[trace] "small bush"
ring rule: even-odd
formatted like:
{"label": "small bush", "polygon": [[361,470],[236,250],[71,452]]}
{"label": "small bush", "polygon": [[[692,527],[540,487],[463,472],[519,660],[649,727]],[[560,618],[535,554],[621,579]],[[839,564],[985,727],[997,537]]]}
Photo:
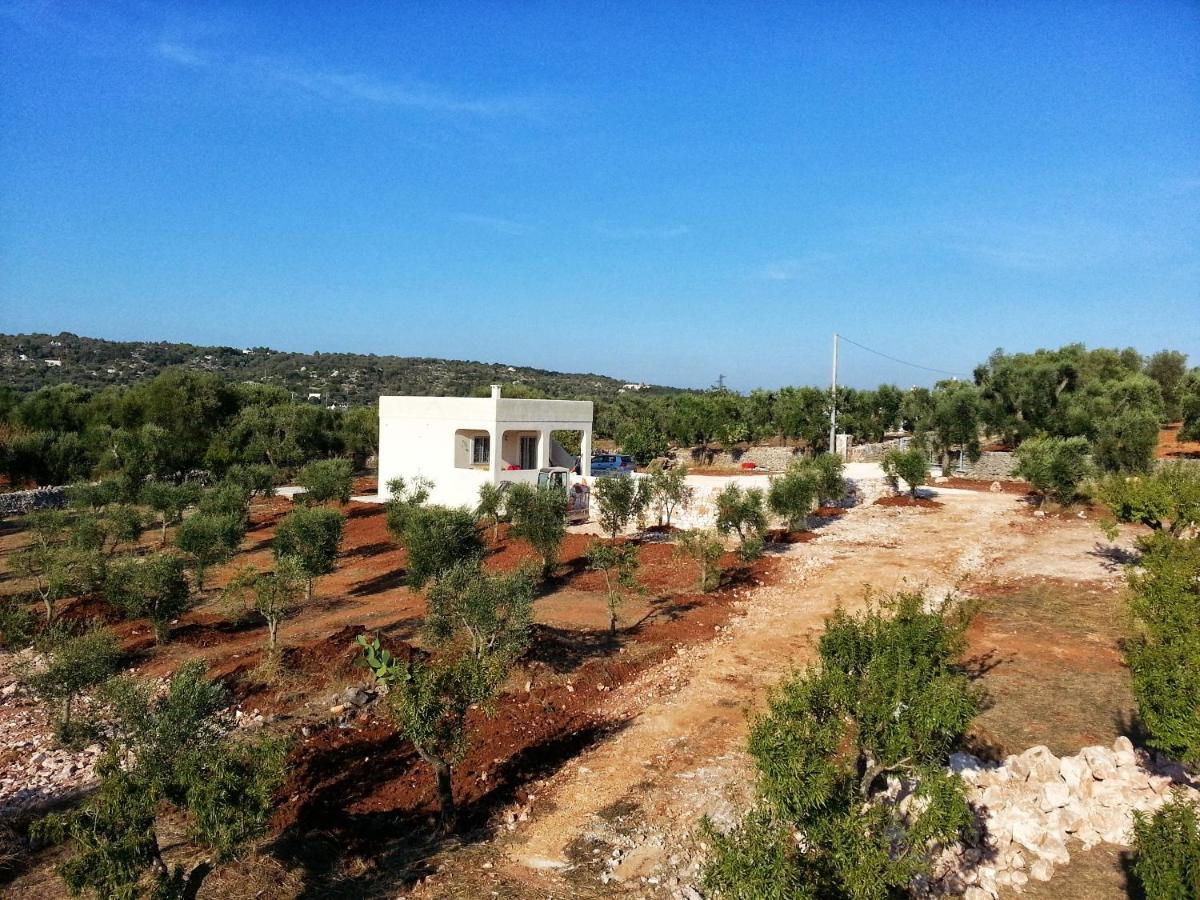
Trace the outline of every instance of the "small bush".
{"label": "small bush", "polygon": [[196,577],[198,590],[203,590],[206,572],[210,566],[228,560],[236,551],[246,533],[246,519],[238,514],[229,515],[199,512],[182,521],[174,534],[174,544],[189,557]]}
{"label": "small bush", "polygon": [[1132,872],[1148,900],[1197,900],[1200,896],[1200,828],[1196,807],[1178,794],[1151,816],[1139,811],[1134,812],[1134,847],[1135,859]]}
{"label": "small bush", "polygon": [[1094,491],[1095,498],[1107,507],[1118,521],[1145,525],[1156,531],[1163,531],[1177,538],[1189,528],[1200,525],[1200,469],[1181,462],[1175,462],[1158,467],[1152,474],[1139,476],[1110,475],[1097,482]]}
{"label": "small bush", "polygon": [[334,571],[345,524],[345,517],[334,508],[296,508],[281,519],[272,543],[273,552],[277,561],[287,558],[293,559],[306,578],[306,599],[311,600],[314,582],[317,577]]}
{"label": "small bush", "polygon": [[808,516],[813,508],[818,495],[819,486],[816,474],[811,467],[803,463],[793,462],[783,475],[771,478],[767,501],[770,510],[785,520],[787,527],[790,531],[807,530]]}
{"label": "small bush", "polygon": [[468,509],[430,505],[411,508],[403,517],[403,530],[398,536],[407,553],[406,581],[409,586],[419,589],[432,579],[436,579],[456,566],[464,564],[476,564],[485,549],[474,516]]}
{"label": "small bush", "polygon": [[929,467],[925,452],[921,449],[915,447],[905,450],[891,450],[883,457],[882,466],[885,473],[892,482],[894,490],[898,490],[898,480],[903,480],[908,486],[911,498],[916,498],[918,488],[927,482]]}
{"label": "small bush", "polygon": [[43,633],[37,644],[43,652],[44,664],[40,669],[28,668],[22,675],[24,681],[35,694],[50,707],[58,706],[54,727],[55,737],[65,746],[78,746],[94,733],[90,725],[77,723],[73,717],[75,702],[80,695],[110,678],[119,668],[121,657],[119,644],[110,629],[96,627],[77,636],[58,628],[52,628]]}
{"label": "small bush", "polygon": [[299,476],[299,483],[305,490],[305,501],[311,503],[323,503],[333,500],[343,504],[349,502],[352,494],[353,466],[349,459],[327,459],[311,462],[302,469]]}
{"label": "small bush", "polygon": [[1049,436],[1039,436],[1026,439],[1015,449],[1018,463],[1015,474],[1028,480],[1042,500],[1049,498],[1062,505],[1071,504],[1079,495],[1080,487],[1091,473],[1090,448],[1086,439],[1081,437],[1062,438]]}
{"label": "small bush", "polygon": [[542,577],[548,579],[556,567],[560,548],[566,533],[566,497],[563,490],[551,484],[534,487],[523,484],[514,484],[509,491],[507,507],[512,523],[511,534],[528,542],[542,559]]}
{"label": "small bush", "polygon": [[721,540],[714,532],[696,529],[679,533],[675,540],[675,553],[692,559],[698,566],[697,590],[702,593],[708,593],[719,585],[720,571],[717,564],[724,550]]}

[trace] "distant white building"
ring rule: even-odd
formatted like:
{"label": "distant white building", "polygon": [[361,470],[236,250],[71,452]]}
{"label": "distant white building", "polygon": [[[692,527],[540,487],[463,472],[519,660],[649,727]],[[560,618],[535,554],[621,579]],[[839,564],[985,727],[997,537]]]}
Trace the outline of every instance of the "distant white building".
{"label": "distant white building", "polygon": [[502,398],[500,388],[494,385],[489,398],[381,396],[379,400],[379,493],[388,496],[387,484],[392,478],[423,476],[433,481],[432,503],[475,506],[481,483],[521,482],[536,484],[539,469],[553,465],[572,468],[575,461],[551,436],[554,431],[581,432],[580,478],[590,479],[593,409],[592,401]]}

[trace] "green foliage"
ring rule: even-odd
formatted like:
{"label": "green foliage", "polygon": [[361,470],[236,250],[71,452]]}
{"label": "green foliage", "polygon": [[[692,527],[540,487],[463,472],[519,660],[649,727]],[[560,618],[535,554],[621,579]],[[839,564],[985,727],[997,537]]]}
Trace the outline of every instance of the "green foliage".
{"label": "green foliage", "polygon": [[677,465],[669,468],[655,465],[640,485],[645,491],[647,505],[656,512],[659,526],[670,526],[672,517],[676,511],[688,508],[695,497],[695,490],[687,484],[688,468],[683,465]]}
{"label": "green foliage", "polygon": [[261,617],[268,626],[268,652],[275,653],[278,647],[278,629],[283,620],[300,609],[307,594],[308,576],[298,561],[289,556],[278,558],[274,572],[261,572],[249,566],[231,580],[222,593],[223,602],[238,614],[249,610]]}
{"label": "green foliage", "polygon": [[402,477],[393,478],[387,483],[388,499],[386,503],[386,524],[389,531],[397,540],[402,540],[405,524],[405,517],[412,511],[422,506],[427,502],[433,487],[433,482],[422,476],[418,476],[409,481]]}
{"label": "green foliage", "polygon": [[744,562],[754,559],[761,555],[763,547],[763,533],[767,527],[766,500],[764,492],[756,488],[744,489],[734,482],[730,482],[716,497],[716,530],[723,535],[735,531],[739,538],[739,554]]}
{"label": "green foliage", "polygon": [[1194,766],[1200,765],[1200,539],[1182,540],[1161,533],[1145,544],[1140,571],[1135,570],[1128,576],[1131,594],[1130,605],[1136,627],[1135,634],[1125,643],[1125,655],[1132,674],[1133,688],[1143,725],[1150,736],[1147,743]]}
{"label": "green foliage", "polygon": [[42,653],[42,666],[29,666],[21,673],[23,681],[46,705],[56,708],[55,733],[60,743],[70,746],[78,744],[82,738],[92,732],[86,727],[79,727],[73,719],[74,703],[79,696],[109,679],[119,669],[121,652],[115,635],[107,628],[95,627],[77,635],[53,626],[38,637],[38,646]]}
{"label": "green foliage", "polygon": [[475,513],[478,518],[491,523],[493,531],[492,539],[494,544],[499,539],[499,527],[504,518],[506,497],[505,492],[501,487],[490,482],[482,482],[479,489],[479,498]]}
{"label": "green foliage", "polygon": [[557,564],[559,550],[566,533],[566,498],[563,490],[551,484],[535,487],[524,484],[513,484],[509,490],[507,509],[512,522],[510,534],[528,542],[542,559],[542,578],[549,578]]}
{"label": "green foliage", "polygon": [[279,471],[270,465],[262,464],[251,464],[247,465],[237,464],[229,468],[225,474],[225,480],[238,484],[251,496],[271,497],[276,495],[276,485],[280,476]]}
{"label": "green foliage", "polygon": [[1200,469],[1177,461],[1158,467],[1152,474],[1139,476],[1110,475],[1097,482],[1093,491],[1095,498],[1109,509],[1118,521],[1146,525],[1157,531],[1162,530],[1173,536],[1180,536],[1190,527],[1200,524]]}
{"label": "green foliage", "polygon": [[718,535],[710,531],[697,529],[680,532],[675,539],[675,550],[677,554],[690,558],[697,564],[698,570],[697,590],[705,594],[719,586],[720,570],[717,564],[724,550],[722,543]]}
{"label": "green foliage", "polygon": [[197,505],[199,514],[206,516],[221,517],[240,521],[243,532],[248,525],[250,490],[245,484],[231,479],[227,479],[202,492]]}
{"label": "green foliage", "polygon": [[195,890],[205,869],[169,871],[162,857],[158,835],[158,818],[169,811],[184,815],[190,839],[211,848],[220,861],[235,856],[249,841],[263,833],[274,807],[274,795],[282,781],[286,746],[274,737],[244,743],[225,737],[217,715],[228,699],[221,687],[205,679],[202,663],[187,663],[175,674],[164,697],[154,700],[151,685],[124,678],[108,683],[107,693],[115,714],[114,733],[97,768],[99,789],[76,810],[47,817],[34,828],[39,839],[72,843],[75,853],[58,870],[72,893],[90,890],[100,898],[134,898],[145,896],[145,875],[152,876],[151,896],[175,895],[186,882]]}
{"label": "green foliage", "polygon": [[587,555],[589,569],[600,572],[605,580],[605,591],[609,615],[609,628],[611,638],[616,636],[620,608],[624,602],[626,594],[638,590],[637,574],[640,567],[636,544],[606,544],[598,542],[590,546]]}
{"label": "green foliage", "polygon": [[314,581],[317,577],[334,571],[346,519],[339,511],[329,508],[314,507],[293,509],[278,524],[272,546],[277,562],[286,558],[291,560],[305,576],[307,587],[307,599],[311,600]]}
{"label": "green foliage", "polygon": [[198,590],[203,590],[205,573],[210,566],[228,560],[238,548],[245,533],[245,521],[240,517],[198,513],[184,519],[176,530],[174,537],[174,544],[189,557],[195,573]]}
{"label": "green foliage", "polygon": [[916,446],[905,450],[896,449],[887,452],[882,459],[882,467],[886,475],[892,482],[894,490],[898,490],[898,479],[907,483],[911,498],[916,498],[919,487],[925,483],[928,477],[929,465],[924,451]]}
{"label": "green foliage", "polygon": [[11,651],[18,651],[31,643],[36,632],[37,623],[36,618],[20,601],[17,597],[7,596],[0,599],[0,646]]}
{"label": "green foliage", "polygon": [[[753,724],[748,746],[758,768],[756,808],[727,836],[708,829],[715,848],[704,875],[708,888],[721,897],[815,897],[889,898],[903,892],[928,869],[928,847],[968,837],[973,821],[961,781],[943,768],[948,754],[980,706],[978,696],[955,663],[962,650],[967,617],[953,602],[931,613],[920,595],[896,595],[855,618],[839,610],[831,618],[818,646],[819,664],[786,680],[770,697],[768,711]],[[899,804],[888,790],[888,778],[899,778],[914,798],[910,804]]]}
{"label": "green foliage", "polygon": [[1180,416],[1182,424],[1179,434],[1181,440],[1200,441],[1200,371],[1194,368],[1180,388]]}
{"label": "green foliage", "polygon": [[129,557],[115,561],[108,568],[105,581],[105,591],[109,601],[130,617],[145,617],[149,619],[154,630],[156,642],[162,643],[167,639],[170,623],[184,613],[190,606],[191,592],[184,570],[185,564],[183,558],[171,552],[162,552],[140,557]]}
{"label": "green foliage", "polygon": [[1132,870],[1133,877],[1140,885],[1144,896],[1153,900],[1197,900],[1200,896],[1200,823],[1196,807],[1178,793],[1151,816],[1139,811],[1134,811],[1134,848],[1135,860]]}
{"label": "green foliage", "polygon": [[399,534],[393,533],[404,546],[407,556],[406,581],[412,587],[418,589],[456,566],[463,564],[475,565],[485,549],[473,514],[465,508],[455,508],[438,505],[407,507],[401,517],[402,529]]}
{"label": "green foliage", "polygon": [[13,554],[8,561],[12,571],[17,577],[26,579],[32,583],[31,596],[42,602],[46,624],[54,621],[57,601],[93,590],[101,581],[104,563],[96,551],[68,546],[58,546],[35,543],[26,549]]}
{"label": "green foliage", "polygon": [[818,502],[822,504],[830,504],[839,502],[845,497],[846,491],[843,460],[839,455],[832,453],[820,453],[811,461],[810,465],[815,477]]}
{"label": "green foliage", "polygon": [[634,458],[638,465],[647,466],[654,460],[665,456],[668,450],[668,438],[653,423],[643,422],[634,422],[624,428],[616,437],[622,452]]}
{"label": "green foliage", "polygon": [[957,448],[962,448],[971,459],[978,458],[980,451],[979,435],[982,417],[983,402],[978,388],[974,385],[958,381],[943,381],[938,384],[929,396],[929,403],[924,412],[914,423],[914,431],[931,445],[941,458],[944,474],[949,474],[951,452]]}
{"label": "green foliage", "polygon": [[482,675],[497,683],[528,647],[535,583],[532,574],[524,571],[508,574],[486,574],[480,571],[476,559],[455,566],[442,574],[427,594],[426,630],[435,645],[471,656],[476,662]]}
{"label": "green foliage", "polygon": [[612,540],[633,521],[645,507],[649,495],[638,488],[638,480],[631,477],[612,476],[596,479],[592,491],[592,496],[596,504],[598,522],[609,535]]}
{"label": "green foliage", "polygon": [[1102,470],[1113,472],[1148,472],[1152,466],[1159,435],[1159,416],[1155,412],[1143,409],[1130,409],[1120,411],[1104,419],[1096,428],[1095,447],[1095,461]]}
{"label": "green foliage", "polygon": [[343,504],[349,502],[352,493],[353,465],[349,459],[328,459],[311,462],[302,469],[299,476],[299,483],[305,490],[304,501],[314,503],[323,503],[334,499]]}
{"label": "green foliage", "polygon": [[1081,486],[1091,474],[1090,448],[1086,439],[1081,437],[1062,438],[1043,435],[1026,439],[1016,450],[1018,464],[1014,473],[1028,480],[1043,500],[1049,498],[1062,505],[1071,504],[1079,495]]}
{"label": "green foliage", "polygon": [[1177,351],[1163,350],[1154,354],[1145,361],[1144,373],[1158,384],[1162,395],[1165,416],[1168,421],[1175,421],[1179,419],[1182,411],[1181,407],[1182,393],[1185,386],[1188,372],[1187,367],[1187,355]]}
{"label": "green foliage", "polygon": [[818,495],[818,477],[812,466],[801,462],[792,462],[783,475],[771,477],[767,497],[767,503],[770,510],[784,519],[790,531],[807,530],[807,518],[813,507]]}
{"label": "green foliage", "polygon": [[141,504],[148,507],[156,513],[160,524],[160,545],[166,543],[166,533],[168,526],[180,521],[184,511],[198,501],[200,493],[199,487],[195,483],[187,482],[176,484],[166,481],[150,481],[142,487],[139,500]]}

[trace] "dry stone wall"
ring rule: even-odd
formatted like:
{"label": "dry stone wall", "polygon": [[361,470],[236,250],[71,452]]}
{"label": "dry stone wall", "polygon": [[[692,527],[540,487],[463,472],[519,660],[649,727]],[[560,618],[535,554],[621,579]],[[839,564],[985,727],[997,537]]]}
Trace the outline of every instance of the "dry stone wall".
{"label": "dry stone wall", "polygon": [[66,503],[66,492],[64,487],[43,487],[29,490],[0,493],[0,518],[11,516],[20,515],[34,510],[63,507]]}
{"label": "dry stone wall", "polygon": [[1015,453],[1007,451],[991,451],[982,453],[976,461],[965,460],[966,470],[962,473],[953,473],[965,479],[990,481],[995,480],[1024,480],[1015,474],[1017,461]]}
{"label": "dry stone wall", "polygon": [[672,451],[671,457],[690,466],[699,466],[717,468],[738,468],[744,463],[752,463],[759,467],[775,471],[784,471],[792,460],[807,458],[804,449],[782,446],[761,446],[753,445],[743,449],[709,451],[699,447]]}

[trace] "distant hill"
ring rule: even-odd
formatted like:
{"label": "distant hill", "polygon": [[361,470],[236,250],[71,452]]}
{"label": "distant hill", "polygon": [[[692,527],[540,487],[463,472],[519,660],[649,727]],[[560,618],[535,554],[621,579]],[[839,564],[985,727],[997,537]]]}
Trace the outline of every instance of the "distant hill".
{"label": "distant hill", "polygon": [[0,335],[0,383],[22,392],[67,382],[90,388],[131,384],[153,377],[167,367],[178,366],[217,373],[231,381],[278,385],[294,392],[299,400],[318,394],[323,403],[342,405],[373,402],[381,394],[464,396],[494,383],[519,386],[533,396],[557,398],[610,398],[622,393],[674,393],[674,389],[659,386],[633,385],[602,375],[564,373],[498,363],[347,353],[290,353],[262,347],[240,348],[143,341],[108,341],[65,332],[57,335],[39,334]]}

